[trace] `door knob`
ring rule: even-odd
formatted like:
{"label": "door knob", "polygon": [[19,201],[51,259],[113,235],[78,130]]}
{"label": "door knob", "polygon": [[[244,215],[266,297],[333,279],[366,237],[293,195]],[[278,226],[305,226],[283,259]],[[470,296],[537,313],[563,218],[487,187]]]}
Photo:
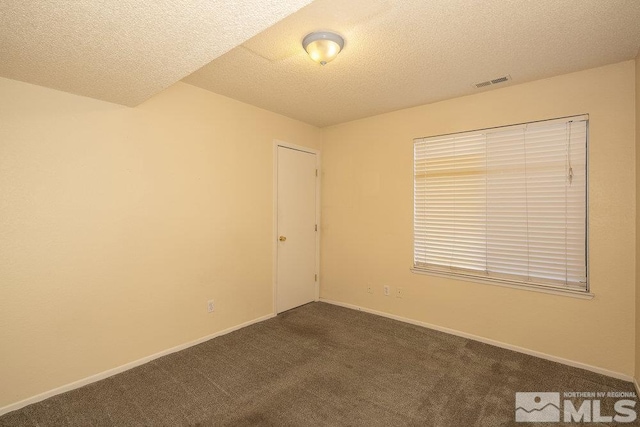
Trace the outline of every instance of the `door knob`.
{"label": "door knob", "polygon": [[279,239],[279,241],[283,242],[286,241],[286,237],[284,236],[280,236]]}

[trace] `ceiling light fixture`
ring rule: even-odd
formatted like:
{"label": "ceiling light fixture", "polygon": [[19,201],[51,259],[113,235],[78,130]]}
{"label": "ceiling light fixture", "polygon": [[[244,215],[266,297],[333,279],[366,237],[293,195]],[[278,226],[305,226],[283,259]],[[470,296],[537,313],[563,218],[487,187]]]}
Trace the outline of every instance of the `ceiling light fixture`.
{"label": "ceiling light fixture", "polygon": [[305,50],[313,60],[323,65],[333,60],[340,52],[344,46],[344,39],[337,34],[330,32],[316,32],[307,35],[303,40],[302,45]]}

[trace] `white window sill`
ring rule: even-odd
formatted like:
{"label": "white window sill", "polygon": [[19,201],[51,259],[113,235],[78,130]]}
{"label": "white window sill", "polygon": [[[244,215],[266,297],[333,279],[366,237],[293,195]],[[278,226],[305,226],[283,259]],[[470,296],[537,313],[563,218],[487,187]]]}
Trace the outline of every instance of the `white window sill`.
{"label": "white window sill", "polygon": [[504,287],[512,288],[521,290],[537,292],[574,298],[590,300],[596,296],[593,293],[574,290],[565,290],[552,287],[547,287],[543,285],[529,285],[513,283],[496,279],[485,278],[464,274],[445,272],[419,268],[411,268],[410,271],[415,274],[427,275],[448,278],[452,279]]}

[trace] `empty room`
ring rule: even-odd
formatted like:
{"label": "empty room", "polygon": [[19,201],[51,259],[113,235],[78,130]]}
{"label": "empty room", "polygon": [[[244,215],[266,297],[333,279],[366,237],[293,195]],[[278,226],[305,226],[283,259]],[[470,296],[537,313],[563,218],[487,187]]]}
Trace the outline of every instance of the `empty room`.
{"label": "empty room", "polygon": [[1,0],[0,5],[0,426],[397,426],[640,425],[640,151],[640,0]]}

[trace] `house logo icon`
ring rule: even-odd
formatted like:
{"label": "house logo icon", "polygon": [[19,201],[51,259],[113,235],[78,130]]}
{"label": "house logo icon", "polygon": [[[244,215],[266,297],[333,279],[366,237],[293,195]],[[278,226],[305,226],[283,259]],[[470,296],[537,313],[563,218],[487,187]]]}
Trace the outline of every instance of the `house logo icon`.
{"label": "house logo icon", "polygon": [[517,392],[515,400],[515,412],[516,422],[560,422],[560,393],[552,392]]}

